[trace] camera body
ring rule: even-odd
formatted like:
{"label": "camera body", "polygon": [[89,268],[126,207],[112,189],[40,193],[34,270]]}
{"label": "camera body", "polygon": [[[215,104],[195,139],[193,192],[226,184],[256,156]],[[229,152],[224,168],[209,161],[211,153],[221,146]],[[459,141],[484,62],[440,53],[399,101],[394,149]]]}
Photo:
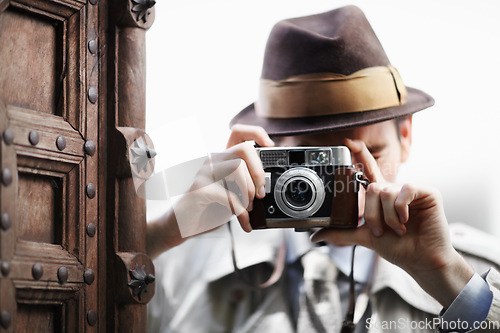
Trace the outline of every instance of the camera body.
{"label": "camera body", "polygon": [[250,213],[250,222],[253,229],[276,228],[286,228],[307,229],[317,227],[356,228],[358,224],[358,201],[359,183],[358,178],[360,174],[353,166],[349,149],[344,146],[331,146],[327,147],[273,147],[269,148],[261,147],[255,148],[262,162],[266,177],[265,191],[267,195],[262,199],[255,199],[253,209]]}

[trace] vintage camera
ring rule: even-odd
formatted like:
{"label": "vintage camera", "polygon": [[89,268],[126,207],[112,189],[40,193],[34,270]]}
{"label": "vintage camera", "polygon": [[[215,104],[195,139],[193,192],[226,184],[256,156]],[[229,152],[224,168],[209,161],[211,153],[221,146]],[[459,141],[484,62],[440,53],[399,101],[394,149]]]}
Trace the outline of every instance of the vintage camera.
{"label": "vintage camera", "polygon": [[264,168],[266,179],[265,189],[267,195],[262,199],[254,199],[254,206],[250,214],[250,222],[253,229],[274,228],[288,228],[305,229],[317,227],[356,228],[358,224],[358,194],[362,173],[353,167],[349,149],[344,146],[331,146],[329,147],[302,147],[256,148]]}

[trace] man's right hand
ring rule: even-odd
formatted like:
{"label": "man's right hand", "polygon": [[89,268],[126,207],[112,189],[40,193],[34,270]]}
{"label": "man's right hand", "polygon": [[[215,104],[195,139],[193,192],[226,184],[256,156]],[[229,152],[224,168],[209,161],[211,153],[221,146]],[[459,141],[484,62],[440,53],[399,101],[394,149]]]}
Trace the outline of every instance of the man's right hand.
{"label": "man's right hand", "polygon": [[248,179],[248,197],[243,201],[248,202],[246,210],[237,215],[239,221],[243,229],[248,232],[252,230],[251,229],[248,212],[252,210],[253,206],[253,201],[255,197],[262,199],[265,195],[265,177],[261,162],[251,141],[263,147],[270,147],[275,145],[265,130],[261,127],[257,126],[236,124],[232,127],[230,136],[227,143],[226,152],[231,154],[240,159],[242,168],[240,176]]}
{"label": "man's right hand", "polygon": [[223,153],[210,154],[198,170],[188,191],[176,197],[170,210],[159,218],[148,222],[148,253],[153,257],[166,250],[181,243],[188,237],[205,232],[226,223],[234,213],[237,216],[243,230],[250,233],[251,229],[248,211],[252,211],[254,198],[263,198],[265,194],[265,177],[261,162],[251,141],[254,141],[261,146],[273,146],[274,144],[263,128],[254,126],[240,125],[234,125],[226,149]]}

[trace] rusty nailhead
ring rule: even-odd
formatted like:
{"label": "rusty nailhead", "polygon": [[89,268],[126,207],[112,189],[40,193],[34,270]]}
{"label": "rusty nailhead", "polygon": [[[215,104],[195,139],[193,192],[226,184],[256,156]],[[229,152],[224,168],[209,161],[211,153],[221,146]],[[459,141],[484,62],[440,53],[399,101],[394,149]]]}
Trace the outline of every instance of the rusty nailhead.
{"label": "rusty nailhead", "polygon": [[33,145],[37,145],[39,142],[39,135],[37,131],[34,130],[29,132],[29,142]]}

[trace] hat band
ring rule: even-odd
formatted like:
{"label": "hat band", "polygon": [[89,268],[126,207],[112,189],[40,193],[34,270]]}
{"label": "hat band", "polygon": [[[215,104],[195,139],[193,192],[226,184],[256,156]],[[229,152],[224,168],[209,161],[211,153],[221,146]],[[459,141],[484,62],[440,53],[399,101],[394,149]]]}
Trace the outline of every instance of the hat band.
{"label": "hat band", "polygon": [[255,109],[258,116],[268,118],[289,118],[328,115],[375,110],[405,104],[407,91],[397,70],[390,65],[365,68],[350,75],[346,75],[331,73],[317,73],[300,75],[277,81],[265,79],[261,79],[259,97]]}

